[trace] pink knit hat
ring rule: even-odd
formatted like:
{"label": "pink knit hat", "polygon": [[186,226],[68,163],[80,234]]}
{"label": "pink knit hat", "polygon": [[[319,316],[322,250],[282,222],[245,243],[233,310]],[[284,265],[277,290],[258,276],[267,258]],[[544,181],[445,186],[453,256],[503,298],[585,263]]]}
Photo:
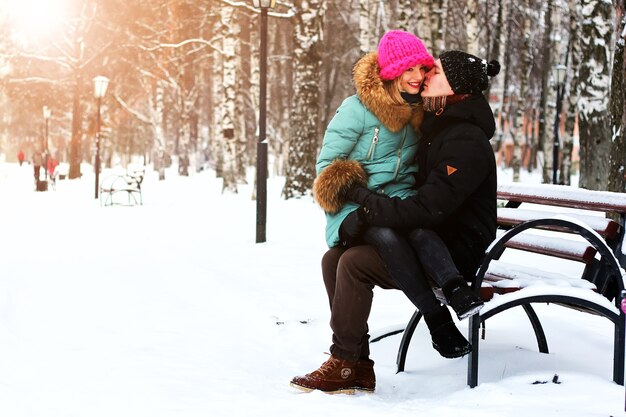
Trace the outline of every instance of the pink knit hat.
{"label": "pink knit hat", "polygon": [[422,41],[416,36],[410,33],[399,30],[393,30],[385,33],[381,39],[378,46],[378,63],[380,67],[380,75],[383,80],[392,80],[398,77],[407,69],[420,64],[429,68],[434,65],[434,59],[428,52]]}

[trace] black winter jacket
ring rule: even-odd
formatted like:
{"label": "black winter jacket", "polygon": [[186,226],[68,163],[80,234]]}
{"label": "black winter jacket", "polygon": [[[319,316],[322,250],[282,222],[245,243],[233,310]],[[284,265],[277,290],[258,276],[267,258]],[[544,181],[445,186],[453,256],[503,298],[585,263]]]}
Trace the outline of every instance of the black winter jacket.
{"label": "black winter jacket", "polygon": [[489,142],[495,131],[494,115],[483,95],[476,95],[450,106],[439,116],[427,112],[421,127],[423,135],[418,148],[418,194],[403,200],[399,198],[389,198],[360,187],[352,192],[350,198],[365,207],[367,224],[407,230],[418,228],[433,229],[441,236],[454,255],[462,254],[459,266],[459,256],[455,256],[458,268],[465,275],[474,273],[482,258],[485,250],[495,237],[496,223],[496,192],[497,180],[494,153]]}

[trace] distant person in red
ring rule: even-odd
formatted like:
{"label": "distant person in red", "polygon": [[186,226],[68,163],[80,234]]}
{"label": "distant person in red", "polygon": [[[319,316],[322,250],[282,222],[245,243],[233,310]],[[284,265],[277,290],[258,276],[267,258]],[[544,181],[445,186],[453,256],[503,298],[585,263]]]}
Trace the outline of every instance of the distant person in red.
{"label": "distant person in red", "polygon": [[51,178],[55,176],[54,175],[55,170],[59,163],[57,159],[52,156],[48,157],[47,166],[48,173]]}
{"label": "distant person in red", "polygon": [[17,154],[17,157],[20,165],[21,167],[23,163],[25,158],[24,152],[20,149]]}

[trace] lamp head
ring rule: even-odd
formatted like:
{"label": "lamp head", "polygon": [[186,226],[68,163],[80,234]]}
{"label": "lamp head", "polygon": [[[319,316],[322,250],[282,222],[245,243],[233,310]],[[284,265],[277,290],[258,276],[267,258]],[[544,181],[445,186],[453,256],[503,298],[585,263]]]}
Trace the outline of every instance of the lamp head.
{"label": "lamp head", "polygon": [[97,98],[103,98],[106,93],[107,88],[109,81],[108,77],[102,76],[97,76],[93,78],[94,88],[94,97]]}
{"label": "lamp head", "polygon": [[567,68],[564,64],[559,64],[555,66],[555,79],[558,84],[563,84],[567,72]]}
{"label": "lamp head", "polygon": [[254,7],[259,8],[274,8],[276,3],[276,0],[253,0],[253,3]]}

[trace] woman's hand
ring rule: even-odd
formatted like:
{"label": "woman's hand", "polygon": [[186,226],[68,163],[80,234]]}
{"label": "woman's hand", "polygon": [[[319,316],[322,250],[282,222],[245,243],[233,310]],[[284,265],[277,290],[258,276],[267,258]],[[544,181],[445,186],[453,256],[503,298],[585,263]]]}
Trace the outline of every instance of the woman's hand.
{"label": "woman's hand", "polygon": [[343,246],[355,246],[360,240],[360,238],[367,227],[367,221],[363,207],[359,207],[358,209],[348,214],[341,224],[339,230],[339,237]]}

